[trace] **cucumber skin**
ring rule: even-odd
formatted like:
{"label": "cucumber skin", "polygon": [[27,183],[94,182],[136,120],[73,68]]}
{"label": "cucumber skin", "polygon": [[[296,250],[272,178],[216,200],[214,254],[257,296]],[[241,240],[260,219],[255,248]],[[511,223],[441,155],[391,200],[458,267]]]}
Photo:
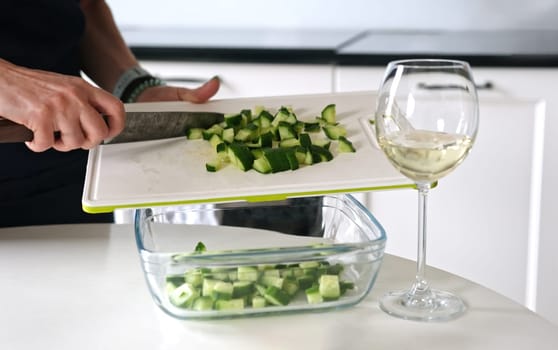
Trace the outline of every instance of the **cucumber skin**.
{"label": "cucumber skin", "polygon": [[352,153],[356,152],[356,150],[354,146],[351,141],[350,141],[344,136],[339,136],[338,141],[339,141],[338,148],[339,152],[344,153]]}

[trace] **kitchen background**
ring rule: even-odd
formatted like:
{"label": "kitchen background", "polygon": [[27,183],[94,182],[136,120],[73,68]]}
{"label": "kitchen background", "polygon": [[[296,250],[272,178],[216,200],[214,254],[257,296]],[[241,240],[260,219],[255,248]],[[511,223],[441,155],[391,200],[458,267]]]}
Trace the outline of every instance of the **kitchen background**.
{"label": "kitchen background", "polygon": [[[474,74],[477,84],[491,87],[481,91],[481,129],[471,157],[432,192],[430,202],[428,263],[457,274],[493,289],[539,313],[558,325],[558,314],[555,248],[558,244],[555,225],[558,198],[558,108],[558,0],[395,0],[389,1],[343,0],[286,0],[278,2],[255,0],[217,1],[149,0],[107,0],[126,38],[147,68],[165,79],[185,77],[196,85],[217,73],[226,81],[218,98],[376,89],[382,76],[384,65],[379,57],[415,54],[412,50],[450,48],[464,57],[475,61]],[[364,200],[388,231],[387,252],[412,259],[416,256],[416,194],[411,191],[387,191],[368,195]],[[283,42],[300,54],[311,54],[305,62],[281,62],[287,56],[276,56]],[[332,51],[312,50],[323,45],[328,50],[364,31],[370,31],[336,53],[336,64],[331,59]],[[446,37],[438,33],[462,30],[457,36]],[[258,62],[259,54],[274,62]],[[249,62],[233,61],[240,56],[249,58]],[[359,64],[353,65],[354,53],[358,54]],[[495,31],[495,37],[479,31]],[[311,62],[325,54],[328,59]],[[274,81],[263,86],[260,81]],[[317,29],[310,34],[305,29]]]}
{"label": "kitchen background", "polygon": [[274,28],[395,29],[507,29],[512,28],[525,29],[558,29],[558,1],[554,0],[417,0],[294,0],[272,1],[250,0],[205,0],[201,1],[167,0],[152,1],[148,0],[108,0],[118,24],[122,26],[160,26],[183,27],[244,28]]}

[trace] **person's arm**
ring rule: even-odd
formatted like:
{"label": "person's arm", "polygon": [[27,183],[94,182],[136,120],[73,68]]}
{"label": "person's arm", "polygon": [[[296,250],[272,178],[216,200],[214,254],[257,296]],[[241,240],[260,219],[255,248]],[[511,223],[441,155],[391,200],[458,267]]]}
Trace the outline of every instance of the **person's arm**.
{"label": "person's arm", "polygon": [[[82,69],[96,84],[108,91],[112,91],[121,75],[127,70],[139,64],[131,51],[127,46],[115,22],[110,9],[104,0],[81,0],[81,5],[86,21],[86,29],[81,45],[81,50]],[[137,102],[154,101],[182,100],[199,103],[206,101],[214,95],[219,88],[219,79],[212,79],[197,89],[190,89],[167,86],[150,87],[138,96]]]}
{"label": "person's arm", "polygon": [[[38,152],[51,148],[61,151],[67,151],[79,148],[88,149],[94,147],[103,140],[114,136],[121,132],[124,126],[124,108],[121,102],[109,93],[101,89],[94,87],[81,78],[17,66],[5,60],[0,59],[0,116],[4,117],[29,128],[34,134],[33,141],[26,143],[31,150]],[[107,116],[108,126],[104,121],[102,115]],[[55,138],[55,132],[60,134],[60,138]]]}

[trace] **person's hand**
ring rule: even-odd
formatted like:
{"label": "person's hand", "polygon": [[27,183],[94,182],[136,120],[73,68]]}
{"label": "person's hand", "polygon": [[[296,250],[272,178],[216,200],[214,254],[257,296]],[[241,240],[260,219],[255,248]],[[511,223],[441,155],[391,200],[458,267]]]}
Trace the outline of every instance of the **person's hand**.
{"label": "person's hand", "polygon": [[138,96],[137,102],[175,101],[186,101],[194,103],[203,103],[207,101],[216,94],[220,86],[220,82],[218,77],[214,77],[199,87],[194,89],[169,86],[160,86],[148,88]]}
{"label": "person's hand", "polygon": [[[61,151],[67,151],[80,148],[89,149],[99,144],[102,140],[115,136],[123,130],[125,122],[125,114],[123,104],[111,94],[90,84],[78,77],[64,75],[38,70],[28,69],[0,60],[0,116],[25,126],[34,132],[33,140],[26,143],[31,150],[39,152],[52,148]],[[55,139],[55,133],[60,135]]]}

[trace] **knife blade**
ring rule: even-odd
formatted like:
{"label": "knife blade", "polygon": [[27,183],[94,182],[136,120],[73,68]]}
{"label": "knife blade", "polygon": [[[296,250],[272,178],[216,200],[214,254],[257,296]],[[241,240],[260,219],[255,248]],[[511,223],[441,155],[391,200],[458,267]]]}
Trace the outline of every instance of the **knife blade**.
{"label": "knife blade", "polygon": [[[168,111],[158,112],[136,111],[127,111],[124,130],[119,134],[111,139],[107,139],[102,143],[109,144],[153,140],[185,136],[188,128],[207,128],[214,124],[221,122],[224,118],[224,114],[219,112],[193,111]],[[19,142],[31,141],[33,138],[33,132],[24,126],[7,119],[0,117],[0,143]]]}

